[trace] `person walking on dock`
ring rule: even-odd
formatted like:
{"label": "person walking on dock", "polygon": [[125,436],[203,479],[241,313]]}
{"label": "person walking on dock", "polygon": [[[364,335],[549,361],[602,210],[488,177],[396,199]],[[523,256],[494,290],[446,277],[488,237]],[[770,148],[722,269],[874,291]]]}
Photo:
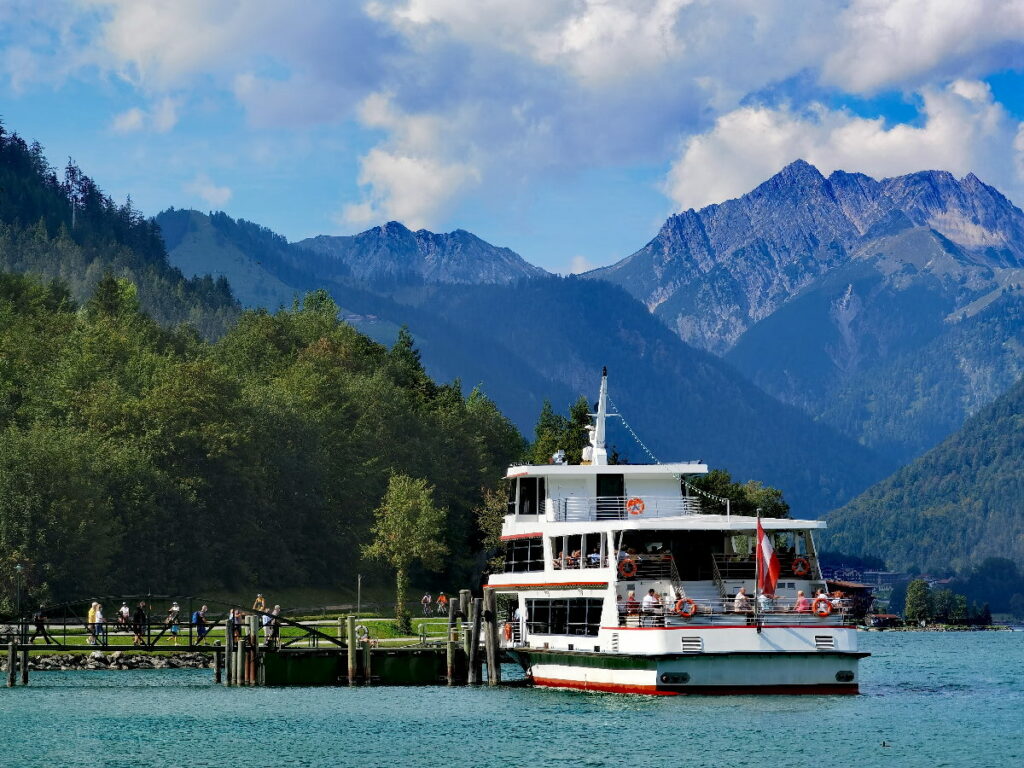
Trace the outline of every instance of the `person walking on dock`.
{"label": "person walking on dock", "polygon": [[133,645],[145,645],[145,640],[144,634],[147,626],[148,618],[145,609],[145,601],[140,601],[135,610],[132,617]]}
{"label": "person walking on dock", "polygon": [[279,643],[281,622],[280,618],[281,610],[281,605],[275,605],[271,613],[272,619],[270,624],[271,634],[267,645],[276,647]]}
{"label": "person walking on dock", "polygon": [[178,603],[174,602],[169,610],[165,621],[165,625],[169,626],[174,646],[177,645],[178,636],[180,629],[180,607]]}
{"label": "person walking on dock", "polygon": [[129,622],[131,611],[127,604],[127,602],[123,601],[121,606],[118,611],[117,618],[117,623],[119,631],[127,631],[129,627]]}
{"label": "person walking on dock", "polygon": [[96,602],[96,607],[94,615],[94,635],[98,643],[105,645],[107,641],[105,634],[105,622],[102,611],[102,605]]}
{"label": "person walking on dock", "polygon": [[204,605],[200,609],[194,612],[190,620],[196,629],[197,637],[197,645],[202,643],[208,631],[206,620],[206,614],[208,610],[208,606]]}
{"label": "person walking on dock", "polygon": [[37,636],[42,636],[45,644],[54,644],[54,640],[49,634],[46,628],[46,619],[44,611],[44,606],[40,605],[36,612],[33,615],[34,631],[29,640],[29,644],[34,644],[34,641]]}
{"label": "person walking on dock", "polygon": [[87,614],[86,625],[86,630],[88,634],[87,643],[94,646],[97,642],[94,630],[95,630],[95,620],[96,610],[98,603],[94,601],[91,604]]}

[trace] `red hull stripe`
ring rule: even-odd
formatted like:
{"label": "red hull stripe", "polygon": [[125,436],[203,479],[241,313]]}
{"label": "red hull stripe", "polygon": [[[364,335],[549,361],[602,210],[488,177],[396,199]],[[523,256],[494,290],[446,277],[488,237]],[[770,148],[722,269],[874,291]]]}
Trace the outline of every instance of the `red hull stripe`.
{"label": "red hull stripe", "polygon": [[[623,627],[605,626],[600,628],[604,630],[623,631],[668,631],[702,629],[755,629],[754,625],[705,625],[690,624],[681,626],[665,627]],[[787,625],[783,624],[768,624],[761,626],[762,630],[767,629],[785,628],[822,629],[853,629],[853,626],[841,625],[811,624]]]}
{"label": "red hull stripe", "polygon": [[501,539],[503,541],[515,540],[520,539],[537,538],[541,537],[542,533],[539,532],[535,533],[527,533],[502,536]]}
{"label": "red hull stripe", "polygon": [[533,683],[539,686],[565,688],[598,692],[655,695],[843,695],[855,695],[860,692],[857,684],[841,685],[776,685],[756,686],[752,685],[738,686],[688,686],[674,690],[660,689],[654,685],[643,685],[590,682],[534,677]]}
{"label": "red hull stripe", "polygon": [[581,587],[594,588],[603,588],[607,586],[608,582],[562,582],[559,583],[519,584],[488,584],[483,587],[486,589],[549,589],[562,587],[577,588]]}

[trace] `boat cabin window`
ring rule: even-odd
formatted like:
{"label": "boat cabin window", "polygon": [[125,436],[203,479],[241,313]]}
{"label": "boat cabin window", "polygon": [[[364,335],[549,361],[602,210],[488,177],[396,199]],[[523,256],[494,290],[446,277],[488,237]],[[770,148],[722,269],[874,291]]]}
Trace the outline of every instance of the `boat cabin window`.
{"label": "boat cabin window", "polygon": [[557,570],[605,567],[607,563],[606,537],[599,533],[559,536],[551,537],[551,550],[553,557],[553,568]]}
{"label": "boat cabin window", "polygon": [[505,559],[504,572],[544,571],[544,561],[543,540],[541,536],[526,538],[513,539],[504,542]]}
{"label": "boat cabin window", "polygon": [[516,480],[517,496],[517,515],[537,515],[543,512],[546,493],[545,478],[538,478],[524,477]]}
{"label": "boat cabin window", "polygon": [[572,635],[597,636],[600,626],[603,600],[591,598],[571,598],[567,599],[527,599],[527,623],[528,631],[533,634]]}

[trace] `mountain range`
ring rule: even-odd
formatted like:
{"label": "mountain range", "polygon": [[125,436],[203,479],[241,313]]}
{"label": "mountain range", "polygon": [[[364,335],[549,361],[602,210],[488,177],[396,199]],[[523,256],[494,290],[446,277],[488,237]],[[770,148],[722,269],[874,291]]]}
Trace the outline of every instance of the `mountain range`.
{"label": "mountain range", "polygon": [[[444,381],[458,378],[468,386],[480,385],[528,436],[546,398],[563,410],[582,393],[593,398],[602,366],[609,366],[613,399],[650,450],[664,459],[704,457],[743,478],[784,485],[793,508],[815,516],[837,505],[885,474],[887,466],[870,451],[765,393],[716,356],[686,344],[623,289],[605,282],[520,272],[514,280],[494,281],[495,270],[510,262],[509,251],[473,239],[473,260],[461,259],[460,274],[435,272],[414,242],[466,243],[464,235],[420,235],[393,222],[341,241],[347,255],[335,258],[329,249],[308,250],[308,241],[291,244],[259,226],[220,215],[178,210],[161,213],[156,219],[166,235],[171,261],[188,273],[208,272],[230,281],[243,305],[273,307],[317,286],[329,290],[348,320],[376,339],[389,344],[402,324],[410,326],[429,374]],[[612,436],[624,456],[647,461],[647,456],[626,430]],[[389,241],[404,249],[402,270],[387,269],[378,246]],[[371,253],[365,265],[355,262],[357,253]]]}
{"label": "mountain range", "polygon": [[837,171],[826,177],[808,163],[798,160],[743,197],[670,217],[653,241],[621,262],[586,275],[621,284],[688,342],[718,353],[765,390],[875,450],[896,466],[920,454],[957,429],[967,416],[1003,392],[1024,373],[1024,268],[1024,214],[1000,193],[970,174],[959,181],[947,172],[929,171],[883,180]]}

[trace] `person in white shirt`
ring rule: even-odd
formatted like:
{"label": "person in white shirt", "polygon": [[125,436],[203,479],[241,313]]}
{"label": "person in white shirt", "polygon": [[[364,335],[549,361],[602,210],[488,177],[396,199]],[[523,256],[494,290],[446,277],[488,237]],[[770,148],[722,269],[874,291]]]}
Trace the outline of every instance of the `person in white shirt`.
{"label": "person in white shirt", "polygon": [[654,624],[653,616],[661,612],[662,603],[659,596],[652,587],[642,599],[641,607],[642,613],[646,616],[645,624]]}
{"label": "person in white shirt", "polygon": [[750,599],[745,590],[745,587],[740,587],[734,598],[734,603],[733,608],[734,612],[745,612],[750,610]]}

